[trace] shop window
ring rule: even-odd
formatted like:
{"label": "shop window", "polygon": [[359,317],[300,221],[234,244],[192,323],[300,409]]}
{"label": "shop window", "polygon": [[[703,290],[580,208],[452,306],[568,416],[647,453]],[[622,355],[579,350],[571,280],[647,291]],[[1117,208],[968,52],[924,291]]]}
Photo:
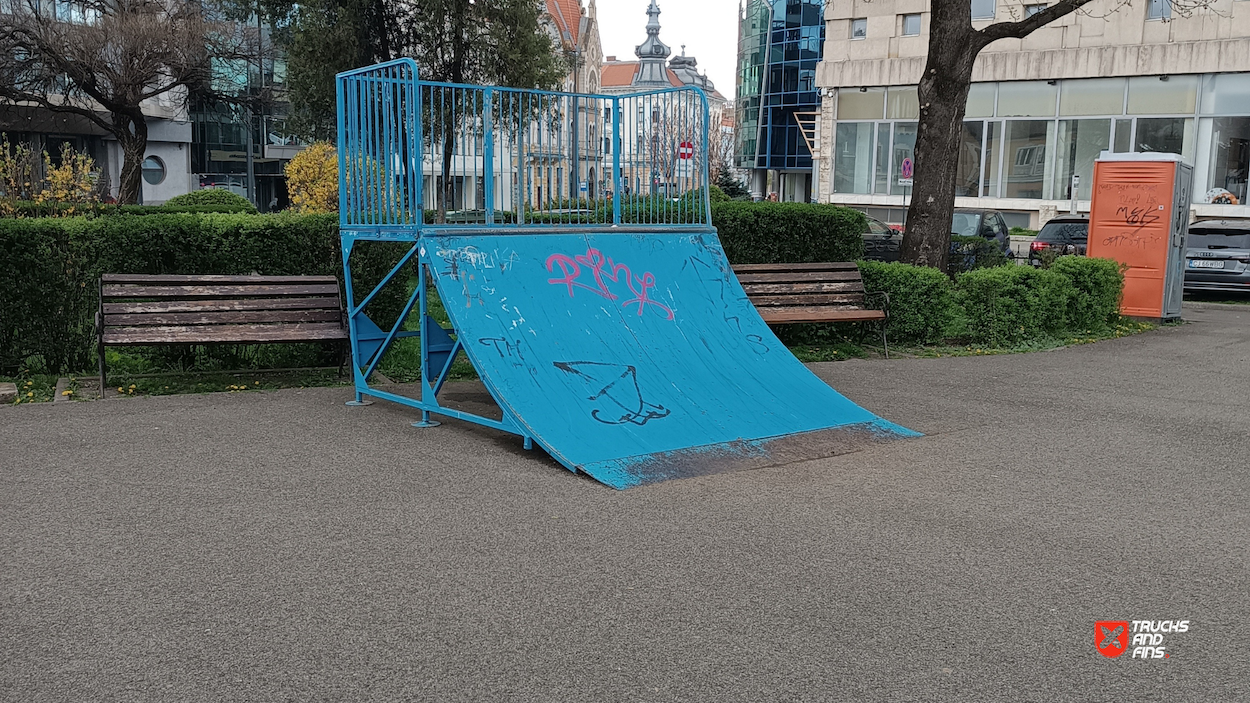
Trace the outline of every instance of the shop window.
{"label": "shop window", "polygon": [[1088,119],[1083,120],[1061,120],[1058,124],[1056,139],[1056,159],[1053,184],[1053,191],[1055,199],[1068,199],[1072,198],[1071,181],[1073,175],[1080,176],[1078,199],[1090,200],[1093,165],[1101,152],[1109,149],[1111,141],[1111,119]]}
{"label": "shop window", "polygon": [[1207,76],[1203,82],[1201,100],[1201,114],[1231,114],[1250,115],[1250,73],[1220,74]]}
{"label": "shop window", "polygon": [[851,88],[838,90],[837,120],[856,119],[879,119],[883,118],[885,92],[883,88],[869,88],[865,90],[859,90]]}
{"label": "shop window", "polygon": [[887,89],[887,102],[886,119],[919,119],[919,102],[917,89],[914,85],[907,87],[892,87]]}
{"label": "shop window", "polygon": [[890,123],[877,123],[876,128],[876,145],[874,194],[889,194],[889,166],[891,127]]}
{"label": "shop window", "polygon": [[1138,118],[1136,127],[1135,152],[1154,152],[1179,154],[1192,162],[1193,140],[1193,118]]}
{"label": "shop window", "polygon": [[995,99],[997,91],[997,83],[979,83],[971,85],[967,99],[965,117],[990,117],[994,116]]}
{"label": "shop window", "polygon": [[1183,76],[1149,76],[1129,78],[1127,113],[1135,115],[1192,114],[1195,110],[1197,95],[1198,77],[1191,75]]}
{"label": "shop window", "polygon": [[917,130],[917,123],[900,123],[894,123],[894,132],[891,168],[893,174],[891,189],[891,195],[905,195],[911,192],[911,186],[902,175],[902,168],[904,160],[911,160],[914,164],[914,152]]}
{"label": "shop window", "polygon": [[975,197],[980,193],[980,179],[982,148],[982,137],[984,130],[984,123],[980,121],[963,122],[959,152],[957,159],[956,196]]}
{"label": "shop window", "polygon": [[1247,177],[1250,166],[1250,117],[1211,118],[1211,139],[1212,147],[1209,171],[1208,191],[1197,199],[1207,202],[1223,204],[1248,204]]}
{"label": "shop window", "polygon": [[1002,197],[1015,198],[1043,198],[1046,170],[1046,148],[1049,130],[1053,128],[1054,122],[1047,120],[1022,120],[1007,122],[1007,137],[1005,145],[1006,162]]}
{"label": "shop window", "polygon": [[1012,117],[1051,117],[1055,116],[1057,86],[1044,81],[1016,81],[999,83],[997,106],[997,116]]}
{"label": "shop window", "polygon": [[1059,116],[1112,115],[1124,114],[1124,100],[1125,82],[1123,78],[1106,78],[1102,79],[1073,80],[1063,81],[1060,86],[1059,109]]}
{"label": "shop window", "polygon": [[986,129],[985,175],[982,181],[982,196],[987,197],[998,197],[999,189],[999,164],[1001,149],[1000,143],[1002,138],[1002,122],[988,122]]}
{"label": "shop window", "polygon": [[872,166],[873,134],[874,122],[845,122],[836,124],[833,172],[833,189],[835,193],[867,194],[871,192],[872,180]]}
{"label": "shop window", "polygon": [[1132,151],[1132,119],[1121,119],[1115,121],[1115,134],[1113,151],[1116,153],[1127,153]]}

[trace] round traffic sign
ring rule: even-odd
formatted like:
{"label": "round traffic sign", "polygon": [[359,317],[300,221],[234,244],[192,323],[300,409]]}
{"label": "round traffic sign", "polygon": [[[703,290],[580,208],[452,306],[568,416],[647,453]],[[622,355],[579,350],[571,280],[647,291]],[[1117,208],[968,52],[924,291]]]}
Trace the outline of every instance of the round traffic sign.
{"label": "round traffic sign", "polygon": [[684,141],[679,144],[678,155],[679,159],[687,160],[693,158],[694,150],[694,144],[688,141]]}
{"label": "round traffic sign", "polygon": [[913,172],[914,168],[912,159],[909,157],[905,157],[901,163],[900,174],[902,178],[907,179],[913,178]]}

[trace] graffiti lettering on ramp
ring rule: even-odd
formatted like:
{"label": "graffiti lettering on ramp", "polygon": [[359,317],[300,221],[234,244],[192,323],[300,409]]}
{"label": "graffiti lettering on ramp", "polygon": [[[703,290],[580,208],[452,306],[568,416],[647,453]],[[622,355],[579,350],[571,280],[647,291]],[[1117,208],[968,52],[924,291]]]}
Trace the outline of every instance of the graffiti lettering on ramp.
{"label": "graffiti lettering on ramp", "polygon": [[639,387],[634,366],[614,363],[585,361],[553,362],[555,367],[577,377],[584,382],[590,391],[588,397],[595,405],[591,412],[592,418],[604,424],[617,425],[630,423],[641,426],[652,420],[668,416],[670,411],[662,406],[646,402]]}
{"label": "graffiti lettering on ramp", "polygon": [[[547,270],[553,273],[558,265],[564,277],[547,279],[549,284],[566,285],[570,297],[574,297],[575,289],[587,290],[608,300],[615,301],[620,297],[612,292],[605,281],[620,283],[623,273],[624,282],[635,297],[622,303],[622,307],[637,306],[637,315],[642,316],[648,305],[653,306],[669,320],[674,320],[674,312],[668,307],[650,298],[650,292],[657,285],[653,273],[646,272],[640,277],[634,274],[627,265],[614,263],[612,259],[604,256],[600,250],[590,247],[585,254],[579,254],[572,257],[559,253],[550,255],[545,262]],[[593,285],[582,281],[583,265],[589,273]]]}

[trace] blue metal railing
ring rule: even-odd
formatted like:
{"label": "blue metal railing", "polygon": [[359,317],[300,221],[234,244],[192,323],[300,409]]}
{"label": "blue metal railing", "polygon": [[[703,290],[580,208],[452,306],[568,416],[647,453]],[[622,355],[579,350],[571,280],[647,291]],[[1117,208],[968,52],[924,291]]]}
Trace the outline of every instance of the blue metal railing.
{"label": "blue metal railing", "polygon": [[563,93],[419,81],[415,61],[402,59],[338,75],[340,210],[343,227],[386,230],[411,226],[545,228],[585,225],[711,226],[708,196],[709,110],[706,94],[694,87],[612,96]]}

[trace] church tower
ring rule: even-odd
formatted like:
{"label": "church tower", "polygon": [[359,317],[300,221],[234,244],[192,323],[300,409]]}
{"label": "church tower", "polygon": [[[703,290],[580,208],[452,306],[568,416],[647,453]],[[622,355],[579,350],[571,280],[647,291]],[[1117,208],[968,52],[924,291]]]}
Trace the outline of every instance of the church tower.
{"label": "church tower", "polygon": [[644,43],[636,47],[635,52],[641,63],[634,80],[635,86],[671,86],[667,71],[667,61],[672,50],[659,39],[660,26],[659,21],[660,10],[656,4],[656,0],[652,0],[647,10],[649,19],[646,26],[647,38]]}

